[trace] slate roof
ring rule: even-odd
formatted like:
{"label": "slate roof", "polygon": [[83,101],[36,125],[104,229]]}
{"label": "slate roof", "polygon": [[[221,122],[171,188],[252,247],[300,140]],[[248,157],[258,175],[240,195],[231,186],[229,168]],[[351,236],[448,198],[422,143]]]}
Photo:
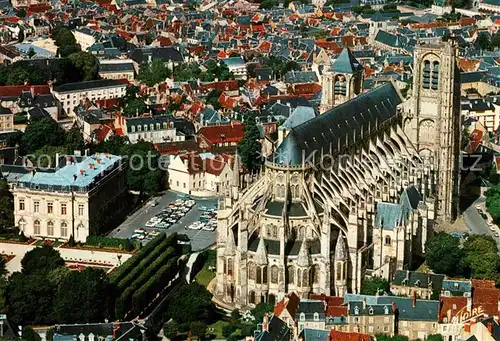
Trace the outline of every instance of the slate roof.
{"label": "slate roof", "polygon": [[161,60],[165,62],[171,61],[174,62],[183,62],[183,57],[181,53],[176,49],[172,47],[157,47],[153,48],[138,48],[134,50],[130,56],[130,58],[139,64],[149,61],[149,57],[152,60]]}
{"label": "slate roof", "polygon": [[360,72],[364,70],[363,66],[356,59],[348,48],[344,48],[340,54],[337,58],[332,64],[331,69],[332,72],[347,74],[352,74]]}
{"label": "slate roof", "polygon": [[433,290],[441,291],[443,281],[445,276],[438,274],[431,274],[420,272],[405,270],[396,270],[391,285],[406,286],[410,287],[427,288],[432,287]]}
{"label": "slate roof", "polygon": [[308,328],[304,328],[301,333],[300,336],[301,336],[303,341],[328,341],[329,331],[327,330],[316,329]]}
{"label": "slate roof", "polygon": [[402,102],[401,98],[392,83],[386,83],[371,91],[363,94],[330,110],[325,113],[302,124],[292,129],[274,154],[270,156],[270,160],[276,164],[293,165],[298,165],[302,164],[303,155],[309,156],[314,152],[323,149],[327,152],[338,153],[354,143],[355,136],[361,136],[361,134],[368,134],[369,129],[374,129],[378,125],[397,116],[397,106]]}
{"label": "slate roof", "polygon": [[71,92],[84,91],[92,89],[106,88],[117,87],[125,87],[127,83],[123,80],[105,79],[100,80],[85,81],[74,83],[68,83],[64,84],[54,87],[54,91],[59,92]]}
{"label": "slate roof", "polygon": [[316,117],[313,107],[309,107],[297,106],[291,114],[286,120],[278,129],[284,129],[289,130]]}
{"label": "slate roof", "polygon": [[399,316],[399,320],[418,321],[436,321],[436,323],[438,319],[439,307],[439,301],[435,300],[421,300],[417,299],[416,302],[415,307],[413,307],[413,298],[391,297],[395,304],[398,311]]}
{"label": "slate roof", "polygon": [[124,71],[133,72],[134,68],[133,63],[129,62],[125,62],[123,63],[108,63],[100,64],[99,68],[99,72],[107,73],[120,72],[126,72]]}
{"label": "slate roof", "polygon": [[296,71],[292,70],[287,72],[284,77],[284,82],[287,83],[291,84],[300,83],[308,83],[317,82],[319,81],[317,75],[314,71]]}
{"label": "slate roof", "polygon": [[471,293],[472,291],[472,284],[470,280],[456,280],[444,279],[442,283],[442,290],[445,291],[449,291],[452,296],[461,296],[465,293]]}
{"label": "slate roof", "polygon": [[290,329],[283,320],[276,316],[272,316],[269,320],[268,325],[268,331],[263,331],[256,336],[255,339],[257,341],[281,341],[290,339]]}
{"label": "slate roof", "polygon": [[316,312],[319,317],[319,321],[324,321],[325,317],[325,302],[321,300],[302,299],[299,303],[296,313],[295,317],[297,321],[300,321],[300,315],[304,313],[305,321],[314,321],[314,316]]}

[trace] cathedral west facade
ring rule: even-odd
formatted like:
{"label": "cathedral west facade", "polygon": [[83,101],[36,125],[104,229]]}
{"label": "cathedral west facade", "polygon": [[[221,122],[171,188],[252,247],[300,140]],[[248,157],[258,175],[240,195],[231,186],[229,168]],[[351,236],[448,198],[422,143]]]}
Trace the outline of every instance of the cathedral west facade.
{"label": "cathedral west facade", "polygon": [[247,307],[263,302],[275,303],[292,290],[303,298],[313,293],[342,296],[345,292],[359,292],[364,277],[368,274],[390,278],[395,271],[413,262],[413,256],[423,254],[427,234],[435,222],[454,219],[458,186],[459,92],[456,87],[456,44],[451,40],[440,44],[417,46],[415,50],[413,96],[406,102],[392,83],[385,83],[368,92],[362,92],[362,67],[346,48],[323,76],[323,92],[319,115],[312,118],[298,110],[281,126],[277,151],[266,160],[264,171],[255,183],[240,192],[239,174],[235,174],[232,192],[220,204],[218,214],[216,295],[218,299],[233,307]]}

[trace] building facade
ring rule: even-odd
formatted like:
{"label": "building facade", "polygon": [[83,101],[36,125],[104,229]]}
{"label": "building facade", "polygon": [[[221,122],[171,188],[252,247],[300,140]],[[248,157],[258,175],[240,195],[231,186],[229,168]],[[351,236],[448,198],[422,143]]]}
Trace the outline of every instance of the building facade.
{"label": "building facade", "polygon": [[64,166],[53,169],[41,170],[34,168],[31,172],[20,177],[17,182],[13,184],[14,208],[15,223],[24,234],[29,237],[42,237],[56,239],[69,239],[72,234],[75,240],[85,242],[88,235],[97,235],[106,232],[106,224],[123,211],[125,204],[123,198],[125,191],[125,169],[120,157],[107,154],[97,154],[90,157],[66,157]]}
{"label": "building facade", "polygon": [[[233,185],[231,195],[220,201],[218,215],[216,295],[218,299],[236,307],[252,306],[261,302],[277,302],[288,292],[294,291],[303,299],[310,293],[342,295],[347,292],[359,292],[362,280],[369,269],[372,274],[391,278],[392,272],[411,262],[405,249],[414,244],[413,237],[419,235],[418,245],[425,244],[426,231],[433,226],[436,196],[441,200],[440,211],[445,218],[452,217],[451,196],[455,192],[454,161],[458,152],[452,145],[455,140],[454,129],[459,132],[453,113],[460,107],[455,108],[453,78],[456,67],[455,56],[456,44],[452,40],[438,45],[421,45],[416,47],[416,61],[424,67],[432,56],[440,55],[440,67],[433,69],[438,85],[431,95],[419,81],[428,79],[417,72],[412,109],[422,109],[430,96],[439,100],[439,107],[428,105],[441,124],[440,134],[427,148],[444,153],[439,161],[439,168],[421,157],[419,151],[425,144],[411,143],[415,136],[410,127],[419,126],[413,120],[423,120],[424,113],[416,115],[406,112],[401,95],[391,82],[364,93],[346,84],[345,102],[302,124],[291,129],[273,154],[267,160],[260,178],[242,191],[237,180]],[[374,228],[386,218],[394,219],[394,225],[400,226],[409,242],[396,243],[404,250],[393,253],[374,266]],[[401,204],[402,194],[411,185],[422,198],[414,211],[411,206],[403,206],[387,215],[378,209],[381,204]],[[347,64],[336,70],[346,72],[344,79],[351,85],[360,64],[346,51],[335,63]],[[333,86],[324,79],[322,104],[337,105],[335,93],[324,88]],[[418,232],[410,233],[414,219],[418,221]],[[405,130],[413,134],[408,137]]]}

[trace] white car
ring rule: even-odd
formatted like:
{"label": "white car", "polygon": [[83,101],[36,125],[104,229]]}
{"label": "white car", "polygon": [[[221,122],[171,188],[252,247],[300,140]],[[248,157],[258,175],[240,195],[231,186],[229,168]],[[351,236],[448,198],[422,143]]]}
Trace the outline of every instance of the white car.
{"label": "white car", "polygon": [[475,207],[477,210],[481,210],[481,205],[480,204],[476,204]]}
{"label": "white car", "polygon": [[146,222],[145,226],[148,227],[153,227],[159,222],[155,220],[148,220],[150,221]]}
{"label": "white car", "polygon": [[146,237],[142,234],[135,234],[130,238],[135,239],[137,239],[142,240]]}

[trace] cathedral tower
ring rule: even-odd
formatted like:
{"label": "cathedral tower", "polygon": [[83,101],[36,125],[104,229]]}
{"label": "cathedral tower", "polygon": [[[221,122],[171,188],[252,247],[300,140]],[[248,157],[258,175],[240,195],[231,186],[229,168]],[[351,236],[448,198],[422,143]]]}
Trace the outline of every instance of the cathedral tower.
{"label": "cathedral tower", "polygon": [[330,70],[325,70],[322,76],[322,95],[320,109],[320,113],[323,113],[338,105],[351,99],[358,95],[362,92],[363,80],[363,67],[356,59],[348,48],[344,48],[336,60],[332,64]]}
{"label": "cathedral tower", "polygon": [[415,47],[414,58],[413,99],[407,110],[404,125],[405,132],[425,162],[430,162],[438,172],[435,180],[436,188],[436,202],[437,219],[441,221],[450,221],[456,218],[458,207],[460,124],[460,87],[459,72],[456,61],[457,55],[457,44],[453,38],[445,42],[430,44],[421,44]]}

